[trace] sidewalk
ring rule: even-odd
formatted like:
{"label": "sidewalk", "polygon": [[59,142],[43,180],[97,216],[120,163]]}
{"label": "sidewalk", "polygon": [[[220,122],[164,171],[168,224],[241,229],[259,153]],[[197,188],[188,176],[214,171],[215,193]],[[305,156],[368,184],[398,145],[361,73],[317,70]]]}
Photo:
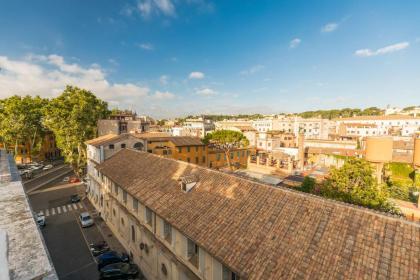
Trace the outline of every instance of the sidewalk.
{"label": "sidewalk", "polygon": [[104,241],[106,241],[112,250],[117,252],[120,253],[122,252],[127,253],[127,252],[120,242],[119,242],[110,229],[106,224],[102,217],[98,216],[96,209],[94,207],[87,197],[84,197],[82,201],[85,207],[89,213],[91,213],[94,218],[95,224],[102,236]]}

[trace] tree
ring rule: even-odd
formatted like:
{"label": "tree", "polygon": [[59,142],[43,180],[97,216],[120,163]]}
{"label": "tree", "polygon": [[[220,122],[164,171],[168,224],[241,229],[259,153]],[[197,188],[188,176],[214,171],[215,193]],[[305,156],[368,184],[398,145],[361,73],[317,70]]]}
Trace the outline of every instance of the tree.
{"label": "tree", "polygon": [[316,184],[316,180],[314,178],[307,176],[305,176],[303,181],[301,185],[298,189],[299,190],[308,193],[312,193],[314,189]]}
{"label": "tree", "polygon": [[48,101],[37,96],[35,97],[27,96],[21,97],[16,95],[5,99],[0,100],[0,137],[3,143],[5,149],[9,144],[14,146],[14,153],[17,154],[17,150],[20,143],[30,143],[30,151],[33,155],[39,149],[44,133],[44,129],[42,125],[43,110]]}
{"label": "tree", "polygon": [[229,130],[218,130],[208,134],[204,137],[203,142],[218,149],[223,150],[225,154],[229,168],[232,169],[231,161],[230,158],[230,154],[231,150],[236,148],[245,147],[249,145],[248,139],[240,132]]}
{"label": "tree", "polygon": [[65,158],[66,162],[70,163],[76,174],[81,175],[86,164],[86,152],[85,141],[96,137],[97,131],[97,120],[108,117],[109,113],[107,103],[97,98],[92,92],[72,86],[67,86],[61,95],[56,98],[52,99],[45,109],[45,118],[44,122],[45,126],[53,132],[56,138],[57,146],[62,152]]}
{"label": "tree", "polygon": [[374,179],[372,168],[368,162],[364,160],[356,158],[349,158],[340,169],[333,168],[328,177],[321,187],[321,193],[323,196],[346,202],[382,211],[398,214],[399,210],[388,201],[388,194],[384,188],[378,185],[375,178]]}

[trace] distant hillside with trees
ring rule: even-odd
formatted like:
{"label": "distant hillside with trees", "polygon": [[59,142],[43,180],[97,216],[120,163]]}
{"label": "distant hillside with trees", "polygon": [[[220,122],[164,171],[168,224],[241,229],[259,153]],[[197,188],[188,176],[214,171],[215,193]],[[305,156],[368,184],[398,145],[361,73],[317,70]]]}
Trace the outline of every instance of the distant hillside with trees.
{"label": "distant hillside with trees", "polygon": [[385,111],[381,109],[376,107],[370,107],[365,109],[351,108],[338,109],[326,110],[306,111],[298,114],[298,116],[305,118],[312,118],[321,117],[325,119],[332,119],[341,117],[366,116],[374,116],[383,115]]}

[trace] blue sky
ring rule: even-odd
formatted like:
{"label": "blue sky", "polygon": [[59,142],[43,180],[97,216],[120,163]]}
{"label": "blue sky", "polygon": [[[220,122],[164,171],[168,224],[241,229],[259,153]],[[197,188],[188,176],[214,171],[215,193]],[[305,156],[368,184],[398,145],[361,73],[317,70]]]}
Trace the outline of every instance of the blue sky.
{"label": "blue sky", "polygon": [[351,107],[420,105],[420,1],[279,1],[233,1],[178,0],[86,1],[70,1],[46,0],[40,1],[0,0],[0,98],[15,94],[39,94],[47,97],[56,96],[68,82],[90,89],[114,107],[129,108],[157,117],[168,117],[202,113],[263,113],[296,112],[306,110]]}

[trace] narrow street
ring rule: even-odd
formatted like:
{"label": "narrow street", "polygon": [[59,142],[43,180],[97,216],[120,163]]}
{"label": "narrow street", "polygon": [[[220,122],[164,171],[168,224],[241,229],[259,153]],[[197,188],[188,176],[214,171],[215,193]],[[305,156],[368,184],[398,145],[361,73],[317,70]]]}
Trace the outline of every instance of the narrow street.
{"label": "narrow street", "polygon": [[[104,230],[104,225],[100,217],[96,217],[91,204],[85,197],[85,188],[83,184],[78,183],[74,184],[70,184],[62,182],[62,177],[69,176],[67,172],[64,174],[65,168],[49,173],[36,179],[36,183],[29,182],[32,190],[28,195],[30,203],[34,212],[44,214],[46,219],[46,226],[41,229],[43,235],[57,273],[60,279],[69,280],[87,280],[98,279],[99,275],[95,258],[91,254],[89,248],[90,243],[106,240],[110,245],[112,250],[120,252],[123,250],[118,241],[110,234],[106,234],[106,238],[101,234]],[[81,228],[79,220],[79,213],[89,211],[96,222],[93,226],[86,228]],[[74,194],[78,194],[82,198],[80,202],[71,204],[70,196]],[[34,189],[33,186],[37,186],[48,181],[47,185]]]}

